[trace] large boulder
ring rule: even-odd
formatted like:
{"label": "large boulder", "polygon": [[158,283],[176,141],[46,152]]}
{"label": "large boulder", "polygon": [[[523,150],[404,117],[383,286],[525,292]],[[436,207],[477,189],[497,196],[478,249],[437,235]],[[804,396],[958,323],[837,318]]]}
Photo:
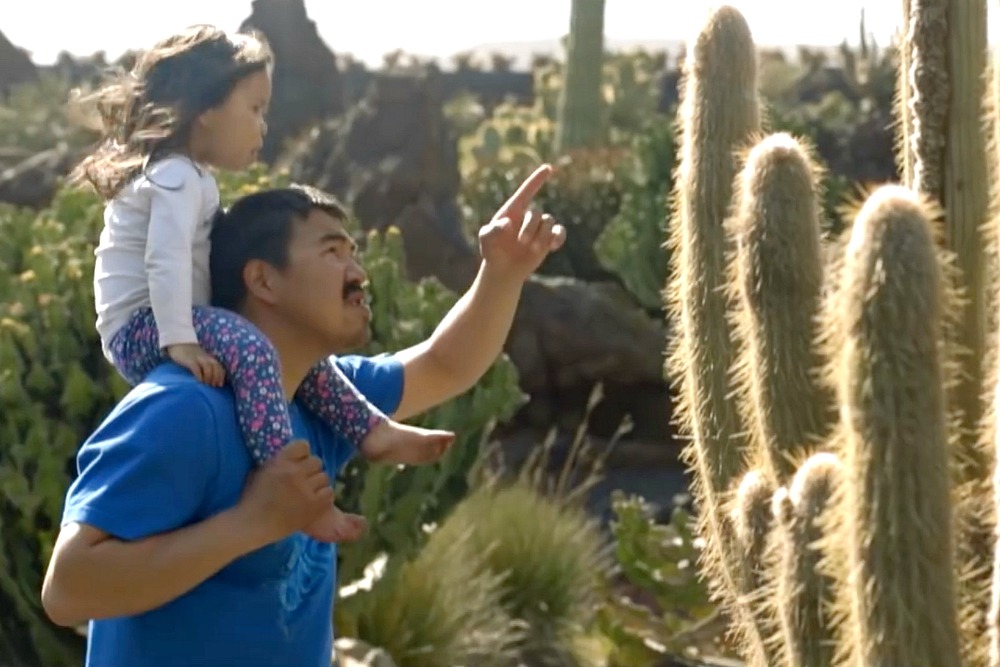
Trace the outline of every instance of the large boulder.
{"label": "large boulder", "polygon": [[0,100],[15,86],[23,83],[34,82],[39,78],[37,68],[31,60],[29,54],[12,43],[0,31]]}
{"label": "large boulder", "polygon": [[335,55],[320,37],[315,23],[307,16],[304,0],[253,0],[251,15],[240,25],[240,30],[256,29],[266,37],[275,55],[275,64],[271,110],[268,120],[269,130],[261,155],[264,161],[271,162],[283,151],[287,142],[319,120],[340,114],[344,108],[342,82]]}
{"label": "large boulder", "polygon": [[315,185],[338,195],[350,206],[366,229],[383,229],[394,222],[407,207],[419,204],[430,208],[437,224],[454,243],[463,239],[456,203],[461,181],[458,163],[457,140],[444,115],[441,73],[432,67],[418,75],[379,73],[374,77],[364,98],[340,117],[324,120],[289,156],[288,167],[293,179]]}

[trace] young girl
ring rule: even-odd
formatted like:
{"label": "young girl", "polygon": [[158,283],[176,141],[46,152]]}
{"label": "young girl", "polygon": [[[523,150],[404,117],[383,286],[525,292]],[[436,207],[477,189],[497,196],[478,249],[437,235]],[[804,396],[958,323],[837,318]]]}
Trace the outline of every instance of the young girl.
{"label": "young girl", "polygon": [[[78,166],[74,180],[90,182],[106,199],[105,224],[96,253],[94,285],[98,328],[104,354],[128,382],[135,385],[166,358],[190,370],[199,380],[218,387],[227,378],[235,393],[240,426],[255,463],[262,464],[293,438],[276,352],[265,336],[246,319],[230,311],[210,307],[209,241],[212,222],[219,209],[219,190],[207,167],[239,171],[254,163],[266,132],[265,117],[271,93],[272,55],[264,40],[258,36],[226,33],[212,26],[195,26],[157,44],[140,58],[131,73],[94,94],[105,128],[104,142]],[[313,369],[298,392],[305,406],[359,448],[411,447],[444,450],[453,434],[401,425],[389,419],[359,393],[334,363],[327,361]],[[334,543],[358,538],[365,529],[364,519],[333,507],[307,532],[316,539]]]}

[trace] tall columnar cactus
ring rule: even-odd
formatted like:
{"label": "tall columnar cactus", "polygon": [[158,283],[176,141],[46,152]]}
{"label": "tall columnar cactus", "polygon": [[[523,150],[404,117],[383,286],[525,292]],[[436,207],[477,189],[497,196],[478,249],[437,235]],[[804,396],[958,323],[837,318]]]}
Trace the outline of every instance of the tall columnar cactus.
{"label": "tall columnar cactus", "polygon": [[723,6],[709,15],[685,61],[680,110],[680,159],[675,180],[674,207],[668,231],[674,265],[667,292],[674,348],[669,352],[668,371],[680,384],[677,408],[678,425],[693,441],[684,456],[698,470],[692,489],[699,507],[700,533],[706,540],[703,565],[722,600],[731,600],[732,536],[725,517],[724,500],[742,471],[745,436],[738,411],[730,396],[730,372],[735,354],[727,325],[726,266],[728,247],[724,223],[728,213],[737,166],[736,156],[761,131],[755,48],[748,25],[738,10]]}
{"label": "tall columnar cactus", "polygon": [[787,133],[773,134],[756,144],[749,153],[738,183],[735,210],[729,229],[736,242],[731,285],[740,306],[734,310],[734,330],[742,348],[736,381],[743,394],[744,418],[749,427],[754,456],[764,459],[752,464],[768,471],[775,484],[786,484],[813,444],[824,436],[836,417],[832,393],[817,375],[823,364],[814,342],[817,335],[816,321],[820,310],[823,275],[820,248],[820,208],[817,195],[818,169],[803,145]]}
{"label": "tall columnar cactus", "polygon": [[[980,390],[995,380],[996,349],[984,344],[998,317],[988,318],[986,258],[996,232],[986,224],[989,191],[986,148],[995,150],[990,166],[1000,173],[1000,101],[993,104],[990,132],[980,116],[986,55],[983,1],[904,0],[906,39],[901,54],[899,158],[905,186],[885,186],[871,193],[858,214],[841,256],[821,268],[815,230],[814,167],[789,138],[766,137],[750,151],[733,198],[734,153],[759,137],[752,42],[739,14],[727,6],[713,13],[687,58],[679,120],[683,132],[670,233],[671,252],[670,313],[676,320],[670,370],[680,386],[680,423],[694,442],[685,452],[696,474],[694,486],[706,548],[704,565],[720,599],[727,602],[750,664],[821,665],[979,667],[992,647],[991,667],[1000,667],[1000,560],[994,514],[1000,503],[1000,472],[996,472],[994,504],[985,501],[1000,442]],[[771,529],[767,549],[759,548],[763,523],[753,511],[770,486],[779,485],[772,502],[781,525]],[[757,613],[762,594],[781,620],[781,657],[769,655],[767,619]],[[991,641],[986,640],[989,558],[996,550]],[[812,329],[817,299],[830,286],[823,328]],[[739,513],[719,516],[740,478]],[[824,358],[830,387],[814,386],[818,358]],[[830,420],[822,405],[832,397],[838,419]],[[827,453],[804,458],[819,441]],[[990,394],[1000,403],[1000,382]]]}
{"label": "tall columnar cactus", "polygon": [[836,456],[825,451],[809,457],[797,471],[789,487],[780,489],[774,495],[773,510],[779,527],[775,530],[774,601],[780,618],[783,658],[780,663],[792,667],[830,667],[835,664],[836,623],[831,613],[837,582],[828,572],[829,562],[838,560],[836,556],[824,552],[822,527],[830,523],[828,517],[842,479],[841,465]]}
{"label": "tall columnar cactus", "polygon": [[[845,495],[841,515],[848,541],[849,601],[853,622],[850,644],[859,665],[906,665],[910,667],[959,667],[960,659],[954,577],[952,527],[944,384],[946,379],[942,343],[946,310],[945,287],[927,207],[912,191],[900,186],[884,186],[869,197],[857,215],[844,259],[839,308],[840,320],[837,384],[844,434]],[[840,540],[840,533],[831,533],[829,539]]]}
{"label": "tall columnar cactus", "polygon": [[902,146],[904,164],[913,165],[904,184],[931,198],[943,210],[944,242],[955,255],[959,281],[966,296],[956,340],[966,352],[954,399],[962,419],[961,455],[966,468],[964,479],[982,479],[987,476],[991,457],[978,441],[979,424],[983,414],[984,364],[987,349],[986,248],[996,241],[985,227],[989,211],[988,130],[983,120],[987,59],[986,0],[954,2],[947,0],[905,0],[905,31],[901,62],[904,67],[901,112],[905,135]]}
{"label": "tall columnar cactus", "polygon": [[600,141],[603,130],[602,84],[604,55],[604,18],[605,0],[572,0],[570,26],[564,80],[559,99],[556,150],[561,151],[594,145]]}
{"label": "tall columnar cactus", "polygon": [[[906,184],[931,198],[943,213],[944,244],[955,256],[957,270],[953,281],[965,292],[957,326],[951,337],[964,353],[960,356],[961,371],[949,393],[957,415],[955,460],[959,473],[956,493],[957,566],[961,571],[959,598],[962,620],[970,641],[986,632],[989,601],[989,554],[997,520],[990,503],[981,502],[989,487],[989,477],[994,461],[989,429],[983,429],[984,420],[993,418],[983,394],[989,376],[987,362],[994,363],[987,337],[990,325],[989,305],[996,300],[988,295],[990,246],[996,243],[995,233],[989,230],[990,180],[988,154],[990,129],[983,119],[987,62],[986,0],[905,0],[904,81],[903,124],[907,132],[903,145],[904,162],[913,165]],[[979,647],[964,650],[971,667],[986,664],[983,653]]]}

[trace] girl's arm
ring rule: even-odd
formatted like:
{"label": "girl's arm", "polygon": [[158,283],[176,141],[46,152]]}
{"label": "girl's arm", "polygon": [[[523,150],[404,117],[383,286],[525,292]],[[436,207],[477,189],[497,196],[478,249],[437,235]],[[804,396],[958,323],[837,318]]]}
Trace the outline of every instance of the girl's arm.
{"label": "girl's arm", "polygon": [[203,193],[200,176],[192,164],[182,159],[170,159],[158,164],[152,170],[149,187],[150,215],[145,260],[151,305],[158,329],[161,348],[182,344],[197,344],[192,315],[193,288],[192,281],[192,261],[195,232],[201,220]]}

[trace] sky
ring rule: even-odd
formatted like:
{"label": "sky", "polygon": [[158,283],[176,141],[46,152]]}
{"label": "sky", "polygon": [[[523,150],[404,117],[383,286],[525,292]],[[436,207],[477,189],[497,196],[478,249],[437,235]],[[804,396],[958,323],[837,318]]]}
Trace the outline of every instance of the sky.
{"label": "sky", "polygon": [[[507,0],[489,3],[469,0],[305,0],[307,12],[316,23],[321,36],[335,52],[349,53],[371,65],[379,65],[384,54],[399,48],[409,53],[440,58],[486,43],[557,39],[568,31],[570,0]],[[132,0],[89,0],[81,3],[62,0],[0,0],[0,29],[15,44],[29,51],[38,64],[50,64],[62,49],[81,56],[103,49],[111,59],[130,48],[142,48],[168,33],[194,23],[213,23],[232,30],[250,13],[251,0],[174,0],[148,5],[155,9],[142,18],[142,3]],[[861,10],[865,8],[867,24],[879,43],[886,44],[899,26],[902,0],[840,0],[840,4],[827,0],[821,3],[799,0],[730,0],[746,17],[758,45],[796,44],[835,45],[846,39],[856,44]],[[605,34],[608,39],[670,40],[687,38],[713,3],[705,0],[606,0]],[[991,12],[990,28],[991,42],[998,33],[997,12]]]}

